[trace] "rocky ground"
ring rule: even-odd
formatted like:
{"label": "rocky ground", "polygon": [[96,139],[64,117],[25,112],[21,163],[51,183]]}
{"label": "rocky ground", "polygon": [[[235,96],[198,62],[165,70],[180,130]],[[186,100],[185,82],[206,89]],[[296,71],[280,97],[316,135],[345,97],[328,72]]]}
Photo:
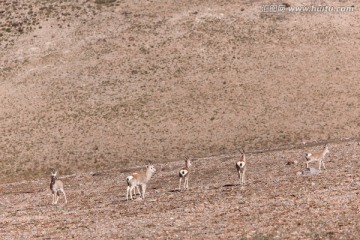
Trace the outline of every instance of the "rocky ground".
{"label": "rocky ground", "polygon": [[[228,0],[211,1],[99,0],[0,0],[0,239],[70,239],[135,239],[139,238],[232,239],[358,239],[360,234],[358,219],[360,108],[359,62],[360,27],[358,6],[352,1],[301,1],[290,0],[283,3],[287,10],[281,13],[262,12],[268,1]],[[147,160],[153,160],[158,171],[150,183],[145,201],[125,201],[125,176],[142,168]],[[331,152],[326,161],[327,170],[308,176],[296,174],[304,170],[304,156],[307,151],[321,149],[323,143],[329,143]],[[69,200],[69,204],[52,205],[49,187],[51,166],[57,168],[64,181]],[[195,159],[189,191],[177,192],[177,172],[188,154]],[[340,13],[326,12],[289,12],[288,8],[301,5],[351,6],[355,11]],[[242,148],[248,153],[247,185],[239,187],[234,165]]]}
{"label": "rocky ground", "polygon": [[[113,169],[109,171],[76,174],[62,178],[69,202],[66,206],[61,197],[57,206],[51,205],[51,194],[49,188],[50,177],[31,181],[21,181],[1,185],[1,202],[0,239],[67,239],[71,238],[84,239],[241,239],[357,239],[360,233],[359,216],[359,196],[360,192],[359,151],[360,146],[358,142],[351,141],[345,143],[329,144],[330,152],[325,161],[327,169],[318,174],[307,176],[297,174],[304,169],[304,156],[307,151],[318,150],[321,146],[298,149],[251,154],[247,155],[248,162],[246,186],[239,186],[234,163],[240,158],[237,155],[195,159],[190,178],[190,191],[177,191],[178,182],[177,173],[184,163],[180,161],[156,165],[157,172],[149,184],[145,200],[125,201],[126,188],[125,177],[131,172],[140,170],[141,167],[126,169]],[[316,163],[310,167],[317,167]]]}

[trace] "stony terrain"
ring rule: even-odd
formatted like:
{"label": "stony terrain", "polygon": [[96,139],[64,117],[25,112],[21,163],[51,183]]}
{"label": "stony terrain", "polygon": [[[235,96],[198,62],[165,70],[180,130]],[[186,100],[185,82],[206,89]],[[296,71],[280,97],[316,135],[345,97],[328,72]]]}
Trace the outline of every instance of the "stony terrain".
{"label": "stony terrain", "polygon": [[[48,188],[50,177],[27,182],[23,181],[0,185],[2,194],[0,206],[0,239],[68,239],[72,238],[85,239],[263,239],[358,239],[360,227],[358,219],[360,210],[359,195],[360,174],[359,169],[360,146],[358,142],[351,142],[329,145],[330,152],[325,161],[327,169],[316,175],[308,176],[296,175],[304,169],[303,155],[309,150],[319,150],[321,146],[289,150],[252,154],[248,154],[247,185],[239,186],[234,164],[240,156],[222,156],[209,158],[195,159],[191,174],[189,191],[177,192],[178,181],[177,174],[183,163],[179,161],[155,166],[158,170],[149,184],[148,193],[144,201],[125,201],[126,175],[140,168],[122,169],[114,169],[110,171],[81,173],[63,178],[69,203],[65,206],[61,195],[58,206],[51,205],[51,194]],[[298,160],[298,164],[290,164]]]}
{"label": "stony terrain", "polygon": [[[357,239],[360,234],[358,221],[360,108],[359,61],[360,27],[358,6],[352,1],[283,1],[285,7],[304,5],[352,6],[355,11],[344,13],[267,13],[260,11],[268,1],[228,0],[213,1],[95,0],[0,0],[0,187],[0,239],[69,238],[89,239],[176,238],[321,239]],[[146,160],[152,160],[159,170],[151,183],[146,201],[125,202],[125,176],[143,167]],[[296,173],[304,169],[304,156],[307,151],[321,148],[324,143],[330,143],[330,154],[327,159],[327,170],[312,176],[301,176]],[[66,205],[51,206],[49,169],[55,166],[63,177],[70,202]],[[177,173],[185,156],[196,158],[190,185],[191,191],[177,193]],[[242,148],[249,154],[248,185],[238,186],[234,165]]]}

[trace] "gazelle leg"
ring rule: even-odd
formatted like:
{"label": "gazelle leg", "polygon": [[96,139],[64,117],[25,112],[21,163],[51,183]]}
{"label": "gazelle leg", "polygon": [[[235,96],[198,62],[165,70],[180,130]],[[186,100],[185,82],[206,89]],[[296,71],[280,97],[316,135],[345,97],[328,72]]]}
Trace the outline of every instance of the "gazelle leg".
{"label": "gazelle leg", "polygon": [[242,184],[245,184],[245,168],[243,174],[242,172],[241,180]]}
{"label": "gazelle leg", "polygon": [[181,191],[181,186],[182,178],[180,176],[179,181],[179,191]]}
{"label": "gazelle leg", "polygon": [[141,194],[139,186],[137,186],[137,190],[139,195],[141,196]]}
{"label": "gazelle leg", "polygon": [[142,186],[141,184],[142,192],[142,199],[144,199],[145,198],[146,186],[144,183]]}
{"label": "gazelle leg", "polygon": [[133,200],[133,196],[132,195],[134,186],[131,186],[130,189],[130,199]]}
{"label": "gazelle leg", "polygon": [[64,193],[65,203],[67,203],[67,198],[64,190],[62,190],[63,195]]}

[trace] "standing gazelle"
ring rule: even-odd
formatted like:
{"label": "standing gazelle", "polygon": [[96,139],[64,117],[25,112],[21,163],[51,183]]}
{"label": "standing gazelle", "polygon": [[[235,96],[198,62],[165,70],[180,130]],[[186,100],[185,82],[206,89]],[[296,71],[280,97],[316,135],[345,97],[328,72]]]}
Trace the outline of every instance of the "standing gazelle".
{"label": "standing gazelle", "polygon": [[146,187],[148,182],[156,171],[156,170],[152,163],[149,160],[149,164],[146,167],[146,172],[142,172],[134,174],[126,178],[127,184],[128,184],[127,191],[127,195],[126,197],[128,201],[128,197],[130,194],[130,199],[133,200],[133,191],[135,187],[140,186],[141,188],[141,198],[144,199],[145,195]]}
{"label": "standing gazelle", "polygon": [[245,184],[245,176],[246,166],[246,162],[245,153],[242,153],[242,155],[241,160],[236,163],[236,168],[237,170],[240,183],[241,184]]}
{"label": "standing gazelle", "polygon": [[50,188],[52,192],[53,198],[52,204],[57,204],[59,197],[61,191],[64,195],[65,201],[66,204],[67,202],[67,200],[62,181],[57,179],[57,172],[55,169],[51,169],[51,179]]}
{"label": "standing gazelle", "polygon": [[321,167],[322,165],[325,170],[326,168],[325,169],[324,159],[326,154],[330,152],[327,145],[325,145],[322,151],[318,151],[311,153],[307,153],[305,157],[307,161],[306,162],[306,167],[309,168],[309,163],[319,161],[319,170],[321,170]]}
{"label": "standing gazelle", "polygon": [[181,183],[184,178],[184,189],[187,189],[187,191],[189,187],[188,185],[190,170],[191,165],[192,165],[191,161],[189,157],[186,157],[185,160],[185,167],[180,170],[179,173],[179,191],[181,191]]}
{"label": "standing gazelle", "polygon": [[[139,185],[135,186],[133,190],[133,194],[136,195],[136,189],[138,193],[141,197],[141,191],[140,193]],[[126,178],[127,183],[128,182],[135,176],[139,174],[135,172],[136,173],[133,173]]]}

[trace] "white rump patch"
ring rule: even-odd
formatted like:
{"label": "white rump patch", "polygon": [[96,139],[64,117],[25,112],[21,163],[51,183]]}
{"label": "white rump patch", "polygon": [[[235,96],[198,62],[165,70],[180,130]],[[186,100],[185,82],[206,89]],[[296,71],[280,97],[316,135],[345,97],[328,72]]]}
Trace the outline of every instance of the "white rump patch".
{"label": "white rump patch", "polygon": [[132,178],[133,180],[133,176],[128,176],[126,179],[128,183]]}
{"label": "white rump patch", "polygon": [[245,162],[241,161],[237,162],[237,165],[241,168],[243,168],[245,166]]}
{"label": "white rump patch", "polygon": [[185,176],[188,172],[188,171],[184,169],[180,171],[180,175]]}

